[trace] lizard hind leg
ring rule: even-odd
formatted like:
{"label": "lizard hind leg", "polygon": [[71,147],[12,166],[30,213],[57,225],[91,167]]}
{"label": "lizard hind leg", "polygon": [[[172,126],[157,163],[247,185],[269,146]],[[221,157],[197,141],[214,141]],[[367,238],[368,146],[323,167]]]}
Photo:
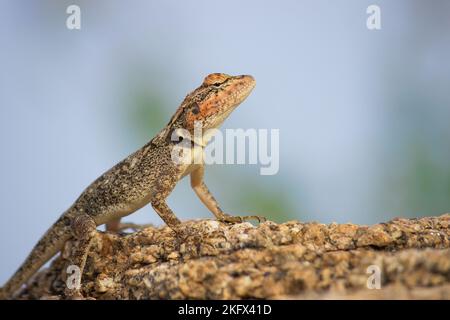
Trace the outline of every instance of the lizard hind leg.
{"label": "lizard hind leg", "polygon": [[73,274],[67,277],[66,282],[65,296],[69,299],[83,299],[81,292],[81,281],[89,250],[91,246],[93,238],[96,233],[96,223],[89,215],[83,214],[73,218],[71,226],[74,237],[78,240],[76,248],[69,258],[69,262],[67,270],[71,270]]}

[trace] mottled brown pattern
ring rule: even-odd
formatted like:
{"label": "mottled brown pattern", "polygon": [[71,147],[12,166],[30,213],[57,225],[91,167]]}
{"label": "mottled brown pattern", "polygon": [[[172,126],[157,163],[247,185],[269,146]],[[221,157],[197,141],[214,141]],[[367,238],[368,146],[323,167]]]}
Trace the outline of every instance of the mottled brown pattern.
{"label": "mottled brown pattern", "polygon": [[[231,76],[224,74],[212,74],[207,76],[201,86],[187,95],[165,128],[147,144],[106,172],[85,189],[76,201],[47,232],[38,243],[18,270],[0,291],[0,298],[11,297],[42,265],[63,248],[65,242],[73,236],[79,240],[78,248],[73,253],[72,262],[83,270],[86,257],[95,230],[95,226],[111,222],[110,226],[118,226],[119,219],[150,203],[161,218],[171,228],[176,229],[180,222],[166,203],[166,199],[180,179],[194,171],[202,165],[177,164],[172,160],[171,153],[177,142],[171,141],[170,136],[175,129],[185,129],[192,131],[196,122],[200,124],[202,129],[218,128],[226,118],[250,93],[256,84],[252,76]],[[219,219],[229,222],[243,221],[242,217],[232,217],[221,212],[217,203],[206,188],[202,188],[201,193],[206,200],[206,204]],[[79,292],[72,291],[68,295],[78,296]]]}

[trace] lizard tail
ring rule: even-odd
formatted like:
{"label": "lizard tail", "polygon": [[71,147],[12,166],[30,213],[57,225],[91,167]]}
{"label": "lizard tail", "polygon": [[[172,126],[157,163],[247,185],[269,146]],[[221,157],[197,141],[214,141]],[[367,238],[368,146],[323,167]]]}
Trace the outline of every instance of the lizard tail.
{"label": "lizard tail", "polygon": [[58,221],[54,223],[40,239],[24,262],[15,273],[1,289],[0,287],[0,299],[10,299],[14,298],[14,295],[31,276],[35,273],[49,260],[58,252],[63,248],[64,244],[70,237],[70,228],[68,224],[69,219],[64,214]]}

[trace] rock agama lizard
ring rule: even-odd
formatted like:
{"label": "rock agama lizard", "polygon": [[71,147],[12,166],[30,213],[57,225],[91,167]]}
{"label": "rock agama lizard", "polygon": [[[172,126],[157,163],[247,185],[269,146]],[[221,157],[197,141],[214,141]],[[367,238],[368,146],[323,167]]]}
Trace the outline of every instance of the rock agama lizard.
{"label": "rock agama lizard", "polygon": [[[52,257],[62,250],[66,241],[76,238],[78,243],[74,253],[70,260],[70,264],[78,266],[82,274],[91,242],[97,226],[106,224],[109,231],[117,231],[120,227],[120,218],[128,215],[149,203],[165,223],[176,232],[180,222],[166,203],[166,199],[180,179],[190,174],[191,185],[199,198],[218,220],[231,223],[240,222],[249,219],[264,219],[257,216],[232,216],[223,212],[203,181],[204,169],[203,163],[175,163],[171,155],[173,149],[183,138],[173,140],[172,133],[181,128],[192,132],[195,124],[199,124],[203,130],[218,128],[230,114],[250,93],[256,84],[254,78],[248,75],[232,76],[220,73],[207,75],[200,87],[188,94],[168,123],[151,141],[106,172],[85,189],[75,202],[48,230],[37,243],[25,261],[0,291],[0,298],[12,298],[15,292]],[[66,297],[82,297],[80,288],[66,290]],[[195,138],[190,143],[196,144]],[[200,143],[203,149],[204,144]]]}

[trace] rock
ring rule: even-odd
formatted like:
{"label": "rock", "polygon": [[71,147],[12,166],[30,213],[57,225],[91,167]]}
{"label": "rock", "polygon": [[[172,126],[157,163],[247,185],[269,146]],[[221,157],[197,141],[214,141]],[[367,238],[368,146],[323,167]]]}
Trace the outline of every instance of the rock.
{"label": "rock", "polygon": [[[182,224],[188,238],[180,239],[167,227],[158,228],[150,227],[135,233],[123,235],[98,232],[89,254],[82,280],[82,286],[85,297],[99,299],[333,299],[337,298],[354,299],[450,299],[450,213],[439,217],[428,217],[417,219],[398,219],[368,227],[349,224],[326,224],[291,221],[281,224],[268,221],[257,226],[247,223],[231,225],[209,220],[189,221]],[[37,274],[20,295],[21,299],[54,299],[62,296],[64,285],[63,276],[67,258],[63,255],[56,258],[48,269],[44,269]],[[374,278],[379,271],[380,278]]]}

